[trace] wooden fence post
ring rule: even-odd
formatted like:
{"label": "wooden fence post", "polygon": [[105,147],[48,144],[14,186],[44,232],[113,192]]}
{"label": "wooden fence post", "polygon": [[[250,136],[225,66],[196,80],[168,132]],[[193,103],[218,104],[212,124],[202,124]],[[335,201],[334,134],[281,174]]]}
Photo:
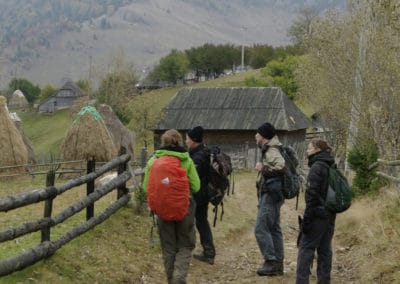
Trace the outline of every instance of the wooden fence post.
{"label": "wooden fence post", "polygon": [[141,168],[145,168],[147,161],[147,148],[143,147],[141,150],[141,159],[140,164]]}
{"label": "wooden fence post", "polygon": [[[86,220],[87,220],[91,219],[94,215],[94,203],[90,204],[92,205],[87,206],[86,215]],[[87,161],[87,174],[88,174],[95,171],[95,160],[93,159]],[[95,180],[92,180],[87,182],[87,195],[88,195],[94,192],[94,187],[95,189],[94,183],[95,185]]]}
{"label": "wooden fence post", "polygon": [[[44,214],[44,218],[50,218],[52,213],[52,208],[54,196],[45,201]],[[51,170],[47,173],[46,178],[46,187],[50,187],[54,186],[55,182],[55,171]],[[41,242],[50,241],[50,227],[46,227],[41,230]]]}
{"label": "wooden fence post", "polygon": [[[117,199],[121,198],[124,195],[128,193],[128,190],[126,186],[126,181],[125,183],[119,186],[118,188],[117,195]],[[129,161],[125,162],[127,163],[122,163],[119,165],[118,166],[117,171],[118,175],[119,175],[126,171],[128,167],[127,164]],[[127,153],[127,152],[126,148],[121,146],[119,153],[119,157],[120,156]]]}

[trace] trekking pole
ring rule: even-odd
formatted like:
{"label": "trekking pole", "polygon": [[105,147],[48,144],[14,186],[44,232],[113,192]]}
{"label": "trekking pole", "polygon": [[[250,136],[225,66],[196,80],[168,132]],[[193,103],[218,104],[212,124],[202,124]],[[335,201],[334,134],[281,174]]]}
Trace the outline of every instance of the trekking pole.
{"label": "trekking pole", "polygon": [[213,227],[217,226],[216,225],[217,217],[218,208],[216,205],[213,210],[214,214],[215,212],[214,216]]}
{"label": "trekking pole", "polygon": [[150,232],[150,247],[153,248],[155,247],[154,235],[153,234],[154,228],[156,224],[155,221],[155,216],[154,212],[151,212],[152,218],[152,224]]}

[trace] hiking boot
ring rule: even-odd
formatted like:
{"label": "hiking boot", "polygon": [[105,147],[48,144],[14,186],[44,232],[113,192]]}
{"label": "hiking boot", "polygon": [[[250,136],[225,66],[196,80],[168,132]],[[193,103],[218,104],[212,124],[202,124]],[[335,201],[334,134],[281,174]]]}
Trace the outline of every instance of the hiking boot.
{"label": "hiking boot", "polygon": [[257,269],[257,274],[260,276],[268,276],[283,275],[283,262],[279,261],[265,261],[262,266]]}
{"label": "hiking boot", "polygon": [[214,257],[208,257],[203,254],[205,253],[194,253],[193,256],[193,258],[203,262],[205,262],[211,265],[215,264],[214,263]]}

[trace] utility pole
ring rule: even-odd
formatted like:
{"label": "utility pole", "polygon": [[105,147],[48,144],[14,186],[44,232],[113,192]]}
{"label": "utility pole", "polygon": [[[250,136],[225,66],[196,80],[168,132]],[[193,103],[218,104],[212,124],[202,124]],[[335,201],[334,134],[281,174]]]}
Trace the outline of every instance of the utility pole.
{"label": "utility pole", "polygon": [[91,81],[92,65],[92,55],[90,55],[89,58],[89,67],[88,82],[89,86],[88,87],[88,102],[90,101],[91,89]]}

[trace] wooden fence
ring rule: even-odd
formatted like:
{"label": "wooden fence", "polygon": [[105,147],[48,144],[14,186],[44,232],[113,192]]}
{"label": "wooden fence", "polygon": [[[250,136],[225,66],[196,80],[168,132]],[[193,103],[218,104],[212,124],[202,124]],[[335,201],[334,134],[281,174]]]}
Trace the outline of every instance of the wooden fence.
{"label": "wooden fence", "polygon": [[[17,209],[32,204],[43,201],[44,203],[44,215],[41,219],[31,222],[27,222],[2,231],[0,231],[0,242],[9,241],[28,234],[41,231],[41,243],[35,247],[26,250],[20,254],[0,261],[0,277],[22,269],[52,255],[61,247],[76,237],[86,232],[101,223],[122,207],[128,203],[131,197],[125,183],[131,178],[131,171],[128,170],[128,163],[131,158],[129,154],[122,154],[119,156],[95,170],[95,161],[88,161],[87,174],[70,180],[60,186],[54,187],[55,171],[50,171],[47,175],[46,184],[46,188],[18,194],[0,199],[0,212],[4,212]],[[52,216],[53,203],[53,199],[67,191],[82,184],[86,184],[87,192],[86,197],[65,209],[55,216]],[[51,240],[51,229],[59,224],[86,208],[86,222],[75,227],[70,231],[60,237],[56,240]],[[94,217],[94,206],[96,201],[114,190],[117,189],[117,200],[98,215]],[[118,175],[110,181],[95,190],[94,185],[96,178],[116,168]]]}
{"label": "wooden fence", "polygon": [[381,159],[378,159],[377,162],[373,163],[369,168],[370,170],[377,167],[382,166],[388,166],[392,168],[386,172],[392,173],[392,175],[389,174],[382,171],[377,171],[376,174],[377,175],[395,183],[397,187],[400,183],[400,179],[398,176],[398,172],[397,168],[400,164],[400,160],[389,161]]}

